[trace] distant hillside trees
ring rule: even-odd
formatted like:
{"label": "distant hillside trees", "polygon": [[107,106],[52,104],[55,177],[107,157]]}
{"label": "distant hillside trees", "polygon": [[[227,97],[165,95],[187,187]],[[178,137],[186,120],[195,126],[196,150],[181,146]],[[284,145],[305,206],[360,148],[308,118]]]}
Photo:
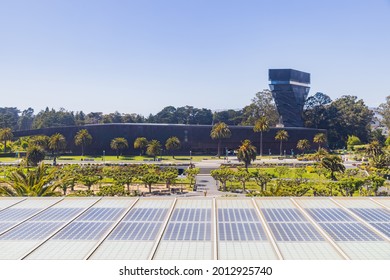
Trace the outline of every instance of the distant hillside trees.
{"label": "distant hillside trees", "polygon": [[17,125],[20,111],[15,107],[5,107],[1,108],[0,106],[0,128],[10,128],[14,130],[17,129]]}
{"label": "distant hillside trees", "polygon": [[368,142],[370,134],[370,126],[373,116],[373,112],[367,107],[362,99],[359,99],[355,96],[346,95],[333,101],[327,96],[322,93],[317,93],[312,97],[308,98],[304,110],[304,122],[307,127],[313,128],[328,129],[328,142],[330,147],[335,148],[340,148],[345,147],[349,135],[355,135],[364,143]]}

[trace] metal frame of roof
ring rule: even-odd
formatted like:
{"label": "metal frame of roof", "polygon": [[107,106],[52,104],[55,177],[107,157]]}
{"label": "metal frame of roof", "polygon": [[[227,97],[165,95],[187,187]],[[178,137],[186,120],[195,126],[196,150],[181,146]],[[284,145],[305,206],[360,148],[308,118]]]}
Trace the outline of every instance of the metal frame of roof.
{"label": "metal frame of roof", "polygon": [[10,260],[19,259],[124,260],[128,259],[141,260],[245,260],[301,259],[334,260],[343,259],[390,260],[390,198],[384,197],[360,198],[328,197],[272,197],[267,198],[209,197],[177,198],[73,197],[53,197],[51,198],[0,198],[0,259]]}

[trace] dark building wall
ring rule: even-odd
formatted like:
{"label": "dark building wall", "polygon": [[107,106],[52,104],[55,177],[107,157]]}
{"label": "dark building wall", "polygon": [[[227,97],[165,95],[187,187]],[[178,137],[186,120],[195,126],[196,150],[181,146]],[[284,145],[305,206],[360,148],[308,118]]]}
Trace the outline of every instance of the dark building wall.
{"label": "dark building wall", "polygon": [[[195,154],[216,154],[217,146],[217,141],[211,139],[210,134],[212,127],[211,125],[185,125],[163,124],[135,124],[103,124],[93,125],[51,128],[14,132],[15,137],[38,135],[45,135],[50,136],[56,133],[60,133],[64,135],[67,141],[67,150],[77,154],[81,154],[81,147],[74,145],[74,138],[77,132],[81,129],[87,129],[93,138],[92,143],[86,149],[87,154],[101,155],[104,149],[107,154],[116,154],[110,147],[110,143],[113,138],[120,137],[126,138],[129,144],[129,149],[123,152],[126,154],[138,154],[139,150],[134,150],[133,143],[137,137],[145,137],[149,140],[155,139],[160,141],[163,146],[165,146],[165,141],[170,137],[175,136],[179,138],[182,144],[182,148],[175,153],[188,155],[190,150]],[[228,139],[222,139],[221,148],[236,149],[240,146],[242,140],[247,139],[251,140],[259,152],[259,143],[260,133],[253,133],[253,126],[229,126],[232,136]],[[304,139],[313,140],[314,135],[321,132],[326,134],[326,130],[311,129],[303,128],[282,128],[289,133],[289,140],[283,143],[283,148],[289,156],[292,148],[297,153],[296,145],[299,139]],[[270,150],[272,155],[278,155],[280,142],[275,140],[275,136],[279,128],[273,128],[269,131],[263,133],[263,153],[268,154]]]}

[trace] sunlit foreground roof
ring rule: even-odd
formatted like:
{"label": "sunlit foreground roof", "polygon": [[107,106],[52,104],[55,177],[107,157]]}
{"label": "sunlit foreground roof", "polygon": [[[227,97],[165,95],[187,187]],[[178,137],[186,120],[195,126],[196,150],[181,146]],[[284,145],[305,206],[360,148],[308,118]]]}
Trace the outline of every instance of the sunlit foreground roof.
{"label": "sunlit foreground roof", "polygon": [[98,197],[78,198],[0,198],[0,259],[58,259],[148,260],[152,259],[167,260],[174,259],[227,260],[260,259],[264,260],[285,259],[366,259],[390,259],[390,198],[225,198],[102,198]]}

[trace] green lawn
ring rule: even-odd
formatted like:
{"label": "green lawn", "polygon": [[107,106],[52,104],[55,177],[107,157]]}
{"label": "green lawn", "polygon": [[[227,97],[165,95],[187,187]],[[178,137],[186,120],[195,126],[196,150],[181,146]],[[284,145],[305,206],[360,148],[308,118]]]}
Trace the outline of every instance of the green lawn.
{"label": "green lawn", "polygon": [[[164,156],[160,157],[160,156],[156,158],[162,160],[160,161],[179,162],[189,162],[190,160],[194,162],[199,162],[203,160],[204,159],[210,159],[213,157],[209,156],[192,156],[191,160],[189,156],[175,156],[175,158],[172,158],[172,156]],[[129,156],[126,155],[122,156],[104,156],[104,161],[108,161],[112,162],[119,161],[153,161],[153,157],[147,156]],[[85,159],[89,160],[92,159],[95,161],[100,162],[98,161],[103,161],[103,157],[101,156],[91,156],[85,155],[87,156],[62,156],[57,159],[57,160],[66,161],[80,161]]]}
{"label": "green lawn", "polygon": [[0,157],[0,162],[16,162],[14,161],[20,160],[20,158],[10,157]]}
{"label": "green lawn", "polygon": [[[283,178],[297,178],[296,171],[299,168],[294,168],[288,167],[287,172],[280,177]],[[302,174],[303,179],[304,178],[316,180],[320,179],[324,179],[324,176],[319,177],[318,174],[314,173],[315,172],[311,173],[308,171],[307,171]],[[261,168],[262,171],[272,175],[277,178],[279,177],[279,175],[276,168]],[[249,171],[254,170],[254,168],[248,168]]]}

